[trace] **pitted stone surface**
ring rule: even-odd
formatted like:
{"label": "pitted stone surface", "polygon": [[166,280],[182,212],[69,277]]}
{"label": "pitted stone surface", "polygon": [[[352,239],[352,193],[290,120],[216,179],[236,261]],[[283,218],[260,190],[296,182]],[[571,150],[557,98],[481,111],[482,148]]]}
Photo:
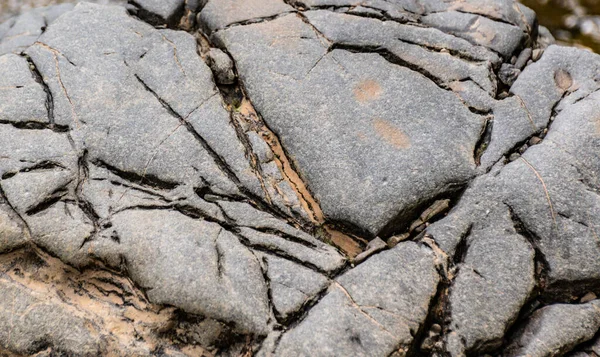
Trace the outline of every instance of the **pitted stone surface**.
{"label": "pitted stone surface", "polygon": [[0,291],[0,355],[331,356],[478,355],[533,356],[594,353],[600,326],[596,296],[600,295],[599,183],[600,56],[580,50],[549,45],[531,10],[510,0],[458,1],[230,0],[135,0],[126,7],[64,4],[25,12],[0,24]]}

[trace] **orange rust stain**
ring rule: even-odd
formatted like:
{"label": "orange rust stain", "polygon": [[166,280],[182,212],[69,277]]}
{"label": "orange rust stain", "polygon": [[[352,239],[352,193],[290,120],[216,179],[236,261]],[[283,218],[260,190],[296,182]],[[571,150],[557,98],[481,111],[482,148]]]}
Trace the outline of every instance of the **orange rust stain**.
{"label": "orange rust stain", "polygon": [[410,148],[411,144],[410,139],[407,135],[398,128],[389,122],[385,120],[379,118],[375,118],[373,122],[374,128],[378,135],[382,137],[388,143],[399,149],[406,149]]}
{"label": "orange rust stain", "polygon": [[325,219],[319,204],[313,196],[300,176],[294,169],[292,163],[286,154],[278,138],[259,118],[252,104],[248,100],[244,98],[238,110],[243,116],[254,119],[257,132],[259,132],[274,154],[274,160],[281,172],[284,178],[296,192],[299,200],[304,210],[315,224],[322,224]]}
{"label": "orange rust stain", "polygon": [[357,101],[361,103],[366,103],[364,102],[372,101],[380,97],[382,92],[382,88],[378,82],[374,80],[363,80],[356,85],[354,89],[354,96]]}
{"label": "orange rust stain", "polygon": [[555,82],[558,87],[563,91],[567,91],[573,84],[573,80],[570,74],[570,73],[563,69],[560,69],[555,72],[554,77]]}
{"label": "orange rust stain", "polygon": [[359,254],[364,251],[364,246],[366,246],[366,242],[359,241],[359,238],[354,238],[351,236],[343,233],[330,226],[324,226],[325,230],[329,237],[331,243],[342,251],[347,257],[351,258],[355,258]]}

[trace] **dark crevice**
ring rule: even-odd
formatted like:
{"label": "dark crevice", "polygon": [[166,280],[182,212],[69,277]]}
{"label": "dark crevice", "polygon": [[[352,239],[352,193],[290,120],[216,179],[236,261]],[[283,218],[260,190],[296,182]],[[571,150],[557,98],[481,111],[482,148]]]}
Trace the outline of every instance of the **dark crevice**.
{"label": "dark crevice", "polygon": [[[423,197],[417,202],[413,203],[400,212],[382,229],[376,235],[385,240],[385,239],[398,234],[401,234],[407,231],[412,223],[416,221],[422,214],[426,210],[436,201],[446,199],[450,199],[449,210],[457,204],[468,186],[470,181],[456,183],[448,183],[440,187],[436,193],[432,193],[429,197]],[[420,234],[422,230],[418,231],[416,230],[411,233]],[[430,223],[435,222],[432,219]]]}
{"label": "dark crevice", "polygon": [[137,12],[133,13],[129,11],[130,14],[155,27],[160,28],[168,27],[176,30],[183,16],[185,11],[185,2],[181,2],[181,5],[166,19],[158,15],[147,10],[136,0],[128,0],[128,4],[136,8]]}
{"label": "dark crevice", "polygon": [[26,167],[17,171],[5,172],[0,179],[5,180],[10,178],[20,173],[25,173],[30,172],[52,170],[67,170],[67,168],[59,163],[45,160],[30,166]]}
{"label": "dark crevice", "polygon": [[225,26],[221,28],[216,29],[211,32],[208,28],[203,28],[203,30],[206,34],[213,35],[220,31],[224,31],[233,27],[242,26],[267,22],[272,21],[279,18],[287,15],[294,12],[284,12],[273,15],[264,17],[259,17],[241,21],[235,22],[230,23]]}
{"label": "dark crevice", "polygon": [[100,218],[92,204],[83,198],[83,185],[85,185],[89,178],[88,157],[88,152],[85,148],[78,159],[78,167],[77,184],[75,189],[76,201],[77,204],[86,217],[92,222],[94,229],[90,236],[82,243],[81,248],[88,242],[91,241],[100,230]]}
{"label": "dark crevice", "polygon": [[221,248],[219,243],[218,242],[218,235],[217,238],[214,243],[215,245],[216,255],[217,271],[217,275],[220,280],[223,277],[224,273],[223,263],[224,253]]}
{"label": "dark crevice", "polygon": [[51,207],[60,201],[64,196],[68,194],[68,189],[65,187],[60,187],[46,197],[38,204],[28,209],[25,213],[28,216],[34,215],[43,211]]}
{"label": "dark crevice", "polygon": [[262,233],[263,233],[277,236],[282,239],[287,241],[307,247],[311,249],[318,249],[318,246],[308,241],[280,231],[275,229],[264,227],[259,227],[249,226],[247,227]]}
{"label": "dark crevice", "polygon": [[[44,82],[43,77],[41,73],[38,68],[33,61],[29,56],[24,55],[23,57],[27,60],[30,69],[34,79],[38,83],[42,86],[42,88],[46,94],[46,98],[45,105],[47,110],[48,120],[51,129],[55,129],[54,105],[53,96],[51,91],[48,85]],[[63,131],[67,131],[69,127],[61,126],[56,130]]]}
{"label": "dark crevice", "polygon": [[108,171],[122,179],[130,182],[160,190],[172,190],[178,187],[180,183],[166,181],[152,175],[141,175],[137,173],[122,170],[115,167],[99,159],[96,159],[91,161],[92,164],[99,167],[107,169]]}
{"label": "dark crevice", "polygon": [[269,268],[268,260],[264,256],[261,260],[256,254],[256,253],[251,251],[258,263],[267,289],[267,300],[271,314],[276,317],[274,318],[277,320],[278,313],[273,302],[273,297],[272,282],[268,274]]}
{"label": "dark crevice", "polygon": [[8,120],[4,120],[0,119],[0,124],[8,125],[12,125],[14,127],[18,129],[25,130],[51,130],[55,132],[62,133],[68,132],[70,130],[68,126],[59,125],[50,123],[46,123],[31,121],[19,121],[17,122]]}
{"label": "dark crevice", "polygon": [[362,46],[347,44],[336,43],[331,46],[330,51],[336,49],[340,49],[355,53],[376,53],[389,62],[396,65],[406,68],[419,74],[427,78],[437,86],[446,91],[450,90],[442,80],[423,68],[404,60],[387,49],[379,46]]}
{"label": "dark crevice", "polygon": [[208,154],[212,157],[214,162],[225,175],[240,188],[241,191],[247,191],[241,186],[240,181],[234,172],[229,167],[224,160],[193,127],[191,123],[189,122],[178,113],[152,89],[135,73],[135,78],[141,83],[146,90],[152,94],[167,111],[172,116],[178,120],[181,124],[185,126],[189,133],[193,135],[196,140],[198,141]]}
{"label": "dark crevice", "polygon": [[[442,50],[446,51],[452,56],[469,63],[476,64],[480,64],[488,62],[483,59],[474,57],[467,53],[456,50],[451,48],[439,47],[423,43],[412,41],[406,38],[398,38],[399,41],[409,44],[418,46],[426,49],[431,52],[438,53],[443,53]],[[472,45],[476,48],[483,48],[479,45]],[[483,47],[486,50],[490,50],[488,49]],[[492,63],[494,65],[498,64]]]}
{"label": "dark crevice", "polygon": [[285,251],[276,247],[268,247],[261,244],[255,244],[250,242],[247,238],[240,234],[234,231],[230,231],[238,237],[239,241],[249,248],[257,251],[283,258],[290,261],[312,270],[318,272],[327,276],[333,274],[313,264],[299,259]]}
{"label": "dark crevice", "polygon": [[461,234],[452,259],[452,263],[454,267],[459,268],[465,261],[469,245],[469,238],[472,232],[473,224],[470,224],[462,234]]}
{"label": "dark crevice", "polygon": [[511,205],[504,202],[509,211],[515,232],[526,239],[534,250],[535,254],[534,256],[535,268],[536,291],[533,294],[533,298],[545,293],[548,283],[548,275],[550,271],[550,267],[544,254],[540,247],[541,238],[528,228],[518,215]]}
{"label": "dark crevice", "polygon": [[481,158],[487,149],[491,140],[493,127],[493,123],[494,117],[492,116],[488,116],[484,118],[485,122],[481,132],[480,137],[475,146],[474,155],[475,162],[477,166],[481,166]]}

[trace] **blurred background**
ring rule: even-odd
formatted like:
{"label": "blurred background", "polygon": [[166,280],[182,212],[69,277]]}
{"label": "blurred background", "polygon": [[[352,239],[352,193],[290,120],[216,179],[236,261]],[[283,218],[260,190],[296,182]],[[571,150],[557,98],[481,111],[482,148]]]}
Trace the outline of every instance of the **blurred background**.
{"label": "blurred background", "polygon": [[600,0],[521,0],[522,3],[536,11],[538,15],[538,20],[541,25],[545,26],[552,32],[558,43],[567,44],[588,48],[600,54]]}

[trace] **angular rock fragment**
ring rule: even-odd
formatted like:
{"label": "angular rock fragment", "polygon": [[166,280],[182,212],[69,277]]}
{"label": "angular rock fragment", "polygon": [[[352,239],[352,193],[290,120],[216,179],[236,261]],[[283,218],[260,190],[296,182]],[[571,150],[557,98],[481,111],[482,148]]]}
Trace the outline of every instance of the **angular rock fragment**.
{"label": "angular rock fragment", "polygon": [[185,0],[134,0],[130,2],[135,6],[136,6],[138,15],[146,21],[156,26],[165,25],[172,27],[176,26],[183,15],[184,6],[187,1]]}
{"label": "angular rock fragment", "polygon": [[0,64],[5,70],[7,75],[0,78],[0,121],[23,125],[48,124],[50,119],[47,107],[46,94],[42,85],[37,83],[26,59],[17,55],[11,54],[0,56]]}
{"label": "angular rock fragment", "polygon": [[324,276],[310,269],[272,255],[263,254],[263,258],[267,266],[267,272],[269,279],[271,293],[271,297],[274,307],[279,315],[279,317],[285,321],[292,314],[299,311],[302,306],[312,299],[328,285],[328,279]]}
{"label": "angular rock fragment", "polygon": [[509,209],[505,207],[488,215],[486,223],[474,227],[464,236],[465,254],[458,266],[459,271],[450,290],[448,312],[451,317],[446,339],[449,352],[454,356],[464,355],[474,348],[479,352],[493,350],[502,344],[505,333],[517,318],[521,308],[529,298],[536,284],[535,277],[534,250],[526,239],[518,234],[512,225]]}
{"label": "angular rock fragment", "polygon": [[230,25],[256,21],[262,18],[268,18],[279,14],[293,11],[294,9],[282,0],[247,0],[243,1],[229,0],[208,0],[202,11],[198,15],[198,23],[209,33],[226,27]]}
{"label": "angular rock fragment", "polygon": [[319,356],[342,355],[369,356],[376,355],[387,356],[395,351],[404,352],[408,351],[415,335],[426,318],[430,302],[436,293],[439,277],[435,267],[433,253],[427,248],[411,242],[400,244],[393,249],[377,255],[336,279],[330,287],[327,295],[315,306],[310,310],[306,318],[290,330],[284,333],[272,354],[278,356],[303,355]]}
{"label": "angular rock fragment", "polygon": [[225,321],[235,323],[237,328],[246,333],[265,334],[269,317],[267,306],[267,292],[259,261],[252,251],[241,244],[236,236],[214,223],[195,220],[175,212],[164,210],[133,210],[123,212],[113,217],[112,226],[97,239],[92,241],[84,248],[115,267],[119,267],[123,259],[132,278],[145,288],[151,301],[177,306],[187,311]]}
{"label": "angular rock fragment", "polygon": [[600,309],[598,305],[598,299],[587,304],[575,305],[558,304],[545,307],[535,311],[522,328],[517,331],[506,351],[506,356],[521,356],[525,355],[534,357],[541,356],[559,356],[564,354],[580,343],[590,340],[597,332],[600,327]]}

